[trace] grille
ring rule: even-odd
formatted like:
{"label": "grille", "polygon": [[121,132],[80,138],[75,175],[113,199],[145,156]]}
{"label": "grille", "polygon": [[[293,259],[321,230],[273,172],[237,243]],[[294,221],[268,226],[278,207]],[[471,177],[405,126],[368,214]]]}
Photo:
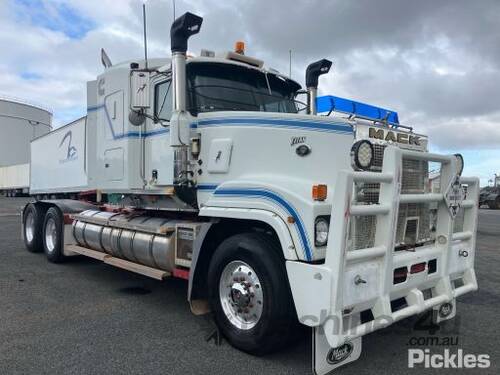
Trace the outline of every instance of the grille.
{"label": "grille", "polygon": [[356,216],[351,219],[351,225],[349,233],[350,247],[353,250],[369,248],[374,246],[375,237],[376,221],[376,216]]}
{"label": "grille", "polygon": [[455,233],[464,231],[463,230],[464,228],[465,209],[461,209],[458,213],[456,217],[455,216],[453,232]]}
{"label": "grille", "polygon": [[377,144],[373,144],[374,152],[374,159],[372,169],[375,170],[381,170],[383,162],[383,157],[384,151],[386,146],[384,145]]}
{"label": "grille", "polygon": [[429,167],[427,161],[417,160],[411,160],[403,159],[403,170],[402,189],[402,193],[412,194],[425,193],[427,192],[428,180],[428,173]]}
{"label": "grille", "polygon": [[[403,194],[409,194],[426,193],[428,189],[428,177],[429,165],[428,161],[404,159],[403,162],[403,168],[402,191]],[[374,171],[381,171],[383,163],[383,156],[386,145],[374,144],[374,161],[371,170]],[[379,184],[371,184],[374,188],[379,189]],[[377,200],[373,202],[378,202],[378,194],[377,196]]]}
{"label": "grille", "polygon": [[[435,225],[431,208],[426,202],[422,204],[400,204],[396,232],[396,247],[410,247],[433,240],[433,229]],[[429,165],[427,161],[403,159],[403,170],[401,192],[405,194],[420,194],[427,193],[429,189]],[[353,250],[373,247],[375,239],[376,216],[352,217],[350,231],[350,245]],[[380,184],[374,183],[358,183],[355,187],[355,195],[354,204],[363,205],[375,204],[379,203]],[[374,144],[374,160],[371,171],[381,171],[383,163],[383,156],[386,145]]]}

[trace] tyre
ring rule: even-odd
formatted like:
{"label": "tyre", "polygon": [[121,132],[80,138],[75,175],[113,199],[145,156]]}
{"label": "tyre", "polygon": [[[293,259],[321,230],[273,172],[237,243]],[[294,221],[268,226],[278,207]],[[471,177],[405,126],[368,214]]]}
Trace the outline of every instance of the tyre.
{"label": "tyre", "polygon": [[256,355],[260,355],[279,350],[286,345],[290,336],[295,331],[292,327],[298,323],[286,273],[285,264],[279,245],[266,235],[258,233],[246,233],[232,236],[221,243],[213,255],[208,272],[208,283],[211,307],[217,324],[222,333],[231,344],[240,350]]}
{"label": "tyre", "polygon": [[42,241],[43,233],[44,211],[41,206],[30,203],[26,208],[23,215],[23,238],[26,249],[31,252],[35,253],[43,251],[43,243]]}
{"label": "tyre", "polygon": [[64,261],[65,257],[63,253],[63,228],[64,230],[63,216],[59,209],[55,207],[50,207],[45,216],[43,227],[43,248],[48,260],[54,263],[59,263]]}

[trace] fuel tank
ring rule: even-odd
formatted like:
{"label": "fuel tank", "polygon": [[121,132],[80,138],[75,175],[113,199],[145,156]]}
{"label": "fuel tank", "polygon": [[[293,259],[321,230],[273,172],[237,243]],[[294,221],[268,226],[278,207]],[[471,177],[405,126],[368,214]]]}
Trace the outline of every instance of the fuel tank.
{"label": "fuel tank", "polygon": [[113,256],[151,267],[171,272],[175,267],[175,229],[177,224],[184,223],[184,221],[143,215],[105,212],[94,210],[87,210],[76,216],[73,222],[73,234],[75,239],[80,246],[109,254]]}

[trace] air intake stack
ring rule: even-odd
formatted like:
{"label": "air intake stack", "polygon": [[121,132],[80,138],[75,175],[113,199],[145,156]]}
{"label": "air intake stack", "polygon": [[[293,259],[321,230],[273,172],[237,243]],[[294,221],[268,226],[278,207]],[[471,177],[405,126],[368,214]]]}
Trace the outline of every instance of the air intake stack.
{"label": "air intake stack", "polygon": [[171,39],[173,90],[173,113],[171,119],[170,132],[171,146],[174,147],[174,184],[178,190],[181,190],[189,184],[188,157],[188,152],[190,140],[190,124],[186,101],[187,97],[186,78],[186,54],[188,46],[188,39],[193,35],[197,34],[200,30],[203,18],[188,12],[183,15],[174,21],[171,27]]}
{"label": "air intake stack", "polygon": [[332,62],[326,59],[323,59],[310,64],[306,70],[306,81],[308,105],[308,114],[317,115],[317,108],[316,101],[319,76],[328,73],[331,67]]}

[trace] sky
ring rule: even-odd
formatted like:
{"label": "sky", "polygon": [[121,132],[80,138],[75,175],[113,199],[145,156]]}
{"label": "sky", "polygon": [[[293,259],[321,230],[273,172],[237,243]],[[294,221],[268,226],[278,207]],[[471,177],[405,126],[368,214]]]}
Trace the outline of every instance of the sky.
{"label": "sky", "polygon": [[[397,111],[401,123],[415,127],[415,131],[429,136],[432,152],[463,153],[465,160],[465,174],[479,176],[483,185],[496,173],[500,173],[500,21],[500,0],[423,0],[417,1],[385,0],[225,0],[176,0],[177,17],[188,10],[204,17],[201,33],[190,40],[190,50],[197,55],[202,48],[218,51],[231,50],[237,40],[246,41],[246,54],[265,60],[266,66],[287,73],[289,69],[289,50],[292,50],[292,77],[303,84],[305,68],[311,62],[324,57],[333,61],[332,73],[320,79],[320,93],[345,97]],[[100,49],[104,48],[114,63],[143,57],[141,0],[0,0],[0,94],[25,99],[51,108],[54,113],[54,125],[59,126],[86,113],[86,82],[95,78],[103,69],[100,60]],[[147,0],[149,57],[168,57],[170,49],[169,31],[173,16],[172,0]]]}

